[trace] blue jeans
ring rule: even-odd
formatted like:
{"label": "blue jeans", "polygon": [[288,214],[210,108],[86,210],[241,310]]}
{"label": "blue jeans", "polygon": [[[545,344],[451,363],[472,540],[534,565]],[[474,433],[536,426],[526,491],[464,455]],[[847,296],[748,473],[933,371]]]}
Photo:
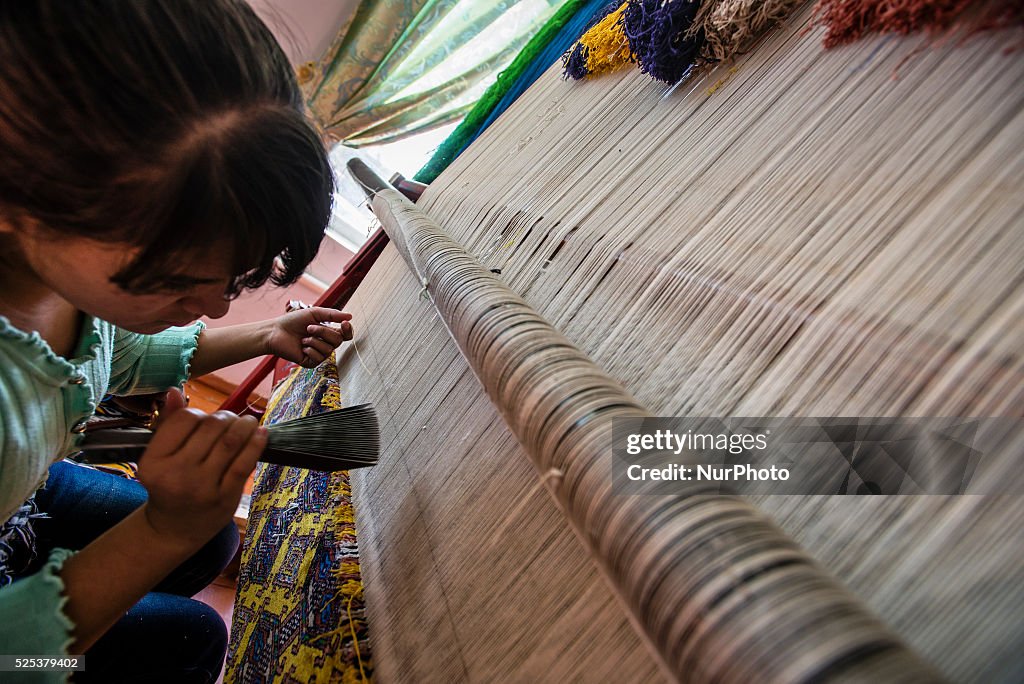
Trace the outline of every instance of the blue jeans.
{"label": "blue jeans", "polygon": [[[176,569],[133,607],[85,653],[87,671],[76,673],[75,682],[140,682],[213,683],[221,670],[227,644],[227,631],[222,619],[212,608],[190,597],[209,584],[230,562],[238,546],[238,532],[231,522],[192,557]],[[46,486],[35,495],[38,508],[50,517],[35,520],[39,563],[44,563],[52,548],[81,549],[140,506],[147,498],[146,490],[137,482],[66,462],[51,465]]]}

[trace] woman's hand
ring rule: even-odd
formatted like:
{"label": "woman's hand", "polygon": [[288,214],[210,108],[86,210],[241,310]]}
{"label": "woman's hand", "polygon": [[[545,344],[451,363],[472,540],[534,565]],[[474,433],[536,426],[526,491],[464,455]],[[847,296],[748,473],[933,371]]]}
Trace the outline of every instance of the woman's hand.
{"label": "woman's hand", "polygon": [[226,411],[208,414],[192,409],[182,409],[164,415],[140,462],[138,476],[150,495],[143,507],[146,519],[161,539],[196,549],[211,538],[230,521],[239,501],[245,481],[254,468],[267,443],[266,433],[252,416],[241,417]]}
{"label": "woman's hand", "polygon": [[334,309],[322,307],[311,307],[288,313],[273,321],[268,338],[269,353],[310,368],[320,365],[342,342],[353,339],[353,331],[351,323],[351,314]]}
{"label": "woman's hand", "polygon": [[61,570],[67,601],[62,610],[75,625],[70,653],[85,652],[144,595],[230,522],[246,480],[267,443],[266,434],[253,417],[239,417],[226,411],[211,415],[190,409],[173,410],[173,397],[161,412],[159,424],[140,462],[138,477],[148,491],[148,501],[68,559]]}

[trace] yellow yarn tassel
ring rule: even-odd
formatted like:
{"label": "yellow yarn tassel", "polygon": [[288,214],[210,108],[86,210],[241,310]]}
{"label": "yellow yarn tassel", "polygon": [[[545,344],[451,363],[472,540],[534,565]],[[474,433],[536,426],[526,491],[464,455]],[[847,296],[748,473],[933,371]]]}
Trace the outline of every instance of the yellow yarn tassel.
{"label": "yellow yarn tassel", "polygon": [[624,2],[618,8],[607,15],[583,34],[567,54],[567,74],[573,78],[588,77],[613,71],[628,63],[635,61],[623,30],[622,16],[628,2]]}
{"label": "yellow yarn tassel", "polygon": [[633,61],[633,56],[627,39],[623,31],[622,16],[627,3],[623,3],[618,9],[611,13],[584,34],[580,39],[580,43],[588,47],[587,62],[587,70],[591,76],[613,71]]}

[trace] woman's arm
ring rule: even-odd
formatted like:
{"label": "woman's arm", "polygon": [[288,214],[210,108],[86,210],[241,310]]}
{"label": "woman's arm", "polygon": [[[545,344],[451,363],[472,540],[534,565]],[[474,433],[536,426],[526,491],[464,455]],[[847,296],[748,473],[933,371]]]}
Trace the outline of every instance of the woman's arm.
{"label": "woman's arm", "polygon": [[[323,361],[343,341],[352,339],[351,314],[324,307],[313,307],[288,313],[276,319],[215,329],[204,329],[198,338],[198,346],[191,362],[191,377],[199,376],[236,363],[267,354],[272,354],[307,367],[314,367]],[[339,328],[329,327],[328,323],[340,324]]]}
{"label": "woman's arm", "polygon": [[60,573],[67,598],[63,611],[75,625],[70,653],[83,653],[155,585],[200,548],[231,520],[246,480],[266,444],[266,434],[252,417],[240,418],[225,411],[210,415],[184,408],[171,414],[156,432],[140,462],[139,478],[150,494],[145,504],[66,561]]}

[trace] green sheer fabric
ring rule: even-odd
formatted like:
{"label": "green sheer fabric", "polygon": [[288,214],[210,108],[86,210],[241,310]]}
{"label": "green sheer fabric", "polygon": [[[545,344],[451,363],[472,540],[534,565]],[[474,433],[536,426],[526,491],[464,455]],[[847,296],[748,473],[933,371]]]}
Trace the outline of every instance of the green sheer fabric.
{"label": "green sheer fabric", "polygon": [[363,0],[323,57],[305,88],[310,110],[328,137],[353,147],[390,142],[460,119],[561,3],[556,0]]}

